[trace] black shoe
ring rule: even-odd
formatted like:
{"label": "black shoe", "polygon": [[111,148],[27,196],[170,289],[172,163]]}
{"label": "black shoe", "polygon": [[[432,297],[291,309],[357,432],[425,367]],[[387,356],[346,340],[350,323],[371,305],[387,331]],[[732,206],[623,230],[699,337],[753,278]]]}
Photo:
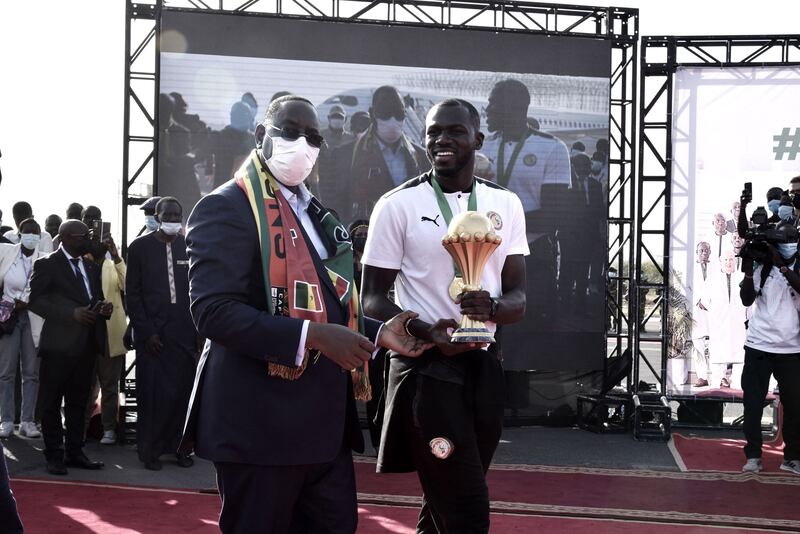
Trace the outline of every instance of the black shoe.
{"label": "black shoe", "polygon": [[194,463],[193,459],[188,455],[184,454],[176,454],[177,461],[177,465],[184,468],[193,467]]}
{"label": "black shoe", "polygon": [[156,459],[149,461],[144,464],[145,469],[156,471],[160,471],[163,467],[161,462],[157,459]]}
{"label": "black shoe", "polygon": [[67,469],[64,465],[64,460],[47,460],[47,472],[53,475],[67,475]]}
{"label": "black shoe", "polygon": [[98,470],[104,468],[104,462],[91,460],[82,452],[78,453],[78,454],[66,456],[65,462],[66,466],[80,468],[90,470]]}
{"label": "black shoe", "polygon": [[48,473],[55,475],[67,475],[68,471],[65,466],[63,460],[58,459],[56,460],[48,460],[46,463],[46,469]]}

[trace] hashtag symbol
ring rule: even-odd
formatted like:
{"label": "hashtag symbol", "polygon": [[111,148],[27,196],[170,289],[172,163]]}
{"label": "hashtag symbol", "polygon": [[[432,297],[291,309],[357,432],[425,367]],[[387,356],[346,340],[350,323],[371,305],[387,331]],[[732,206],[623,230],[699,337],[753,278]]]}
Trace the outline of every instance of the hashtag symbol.
{"label": "hashtag symbol", "polygon": [[795,160],[799,152],[800,154],[800,128],[795,128],[794,135],[790,134],[790,128],[783,128],[782,134],[773,136],[773,140],[777,143],[773,150],[775,153],[775,160],[780,160],[784,159],[784,155],[788,155],[788,160]]}

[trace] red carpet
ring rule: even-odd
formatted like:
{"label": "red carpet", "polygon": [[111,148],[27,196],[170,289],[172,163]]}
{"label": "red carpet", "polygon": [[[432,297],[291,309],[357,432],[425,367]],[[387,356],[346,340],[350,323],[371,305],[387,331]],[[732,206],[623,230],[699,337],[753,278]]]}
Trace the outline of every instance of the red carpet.
{"label": "red carpet", "polygon": [[[800,509],[797,505],[797,496],[800,492],[800,476],[765,476],[718,473],[685,473],[535,466],[497,466],[491,468],[488,477],[493,511],[514,513],[596,518],[605,518],[743,527],[765,527],[800,532]],[[376,475],[373,463],[356,462],[356,471],[361,503],[417,504],[421,494],[415,474]]]}
{"label": "red carpet", "polygon": [[[741,472],[741,468],[745,461],[743,447],[746,442],[742,439],[712,439],[688,437],[672,433],[672,450],[677,462],[688,471],[704,471]],[[785,473],[778,470],[783,460],[783,441],[779,438],[772,442],[765,442],[762,448],[762,460],[764,467],[764,473]]]}
{"label": "red carpet", "polygon": [[[746,443],[744,439],[717,439],[701,438],[684,436],[678,433],[673,433],[669,448],[682,471],[702,471],[733,472],[740,473],[745,460],[743,448]],[[783,460],[783,441],[780,429],[774,438],[764,440],[762,448],[762,461],[764,468],[763,473],[785,473],[778,470]],[[780,408],[778,429],[782,424],[782,404]]]}
{"label": "red carpet", "polygon": [[[219,496],[186,491],[122,486],[112,486],[44,480],[30,480],[14,479],[12,484],[27,532],[33,534],[45,532],[49,534],[149,534],[193,532],[201,534],[218,532],[215,520],[219,510]],[[638,534],[642,532],[657,534],[700,534],[723,533],[721,528],[710,526],[680,525],[622,520],[610,520],[539,516],[529,514],[493,513],[491,532],[500,534],[515,533],[581,534],[588,532],[595,534]],[[359,508],[359,534],[413,534],[418,510],[410,507],[361,504]],[[724,528],[724,534],[742,534],[753,531],[736,528]]]}

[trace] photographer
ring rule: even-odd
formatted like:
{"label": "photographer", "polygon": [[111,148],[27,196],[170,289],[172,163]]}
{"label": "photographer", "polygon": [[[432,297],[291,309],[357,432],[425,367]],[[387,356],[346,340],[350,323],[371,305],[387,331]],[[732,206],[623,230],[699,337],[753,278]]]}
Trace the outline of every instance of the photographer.
{"label": "photographer", "polygon": [[[756,243],[752,232],[745,236],[747,242],[742,251],[742,269],[745,277],[740,287],[740,297],[745,306],[753,306],[745,344],[745,363],[742,375],[742,387],[744,394],[744,432],[747,443],[744,450],[747,460],[742,470],[746,472],[758,472],[763,469],[761,459],[762,450],[761,417],[771,374],[776,377],[780,390],[780,400],[784,407],[782,430],[785,442],[784,459],[780,469],[800,475],[800,316],[800,278],[798,274],[797,249],[798,233],[792,224],[783,224],[775,229],[769,229],[766,242]],[[743,196],[742,212],[746,203]]]}

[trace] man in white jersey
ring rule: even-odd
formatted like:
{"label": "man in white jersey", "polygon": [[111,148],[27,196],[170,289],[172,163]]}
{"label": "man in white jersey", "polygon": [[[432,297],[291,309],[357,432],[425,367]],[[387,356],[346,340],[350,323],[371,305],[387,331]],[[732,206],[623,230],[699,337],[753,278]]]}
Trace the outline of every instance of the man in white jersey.
{"label": "man in white jersey", "polygon": [[744,276],[740,291],[741,302],[746,306],[754,306],[748,325],[745,347],[745,359],[742,381],[744,412],[743,429],[747,443],[744,448],[746,459],[743,472],[757,472],[762,470],[762,444],[761,421],[763,404],[768,392],[770,376],[774,374],[778,383],[783,411],[782,432],[785,445],[783,462],[779,469],[800,475],[800,319],[798,315],[800,308],[800,279],[797,262],[797,247],[798,233],[792,223],[785,223],[777,229],[783,234],[783,242],[767,245],[772,255],[755,267],[752,257],[745,252],[742,264]]}
{"label": "man in white jersey", "polygon": [[558,249],[557,230],[566,222],[572,220],[566,212],[571,176],[569,150],[563,142],[552,135],[530,127],[527,115],[531,97],[529,90],[521,81],[507,78],[495,84],[489,96],[486,111],[486,126],[491,133],[481,150],[493,163],[497,183],[518,195],[524,208],[530,255],[526,260],[526,275],[528,282],[528,304],[525,318],[514,326],[505,329],[508,350],[506,355],[514,368],[531,369],[527,342],[531,332],[552,332],[557,318],[557,263]]}
{"label": "man in white jersey", "polygon": [[[363,257],[362,298],[365,312],[376,317],[393,316],[401,309],[414,310],[420,317],[405,324],[409,332],[436,345],[416,359],[391,354],[385,398],[386,405],[378,464],[378,472],[417,472],[425,495],[417,529],[417,533],[487,533],[489,526],[489,502],[485,474],[500,438],[504,400],[503,377],[497,342],[486,349],[476,344],[450,343],[450,333],[463,313],[486,324],[493,332],[498,324],[509,324],[521,320],[525,311],[525,274],[524,255],[528,254],[523,207],[516,194],[473,175],[476,152],[483,142],[478,111],[465,100],[448,99],[431,108],[426,121],[426,146],[434,169],[385,194],[377,203],[370,222],[370,231]],[[452,217],[465,211],[478,211],[487,215],[503,242],[490,257],[481,278],[482,290],[464,292],[454,302],[447,291],[455,275],[453,261],[440,242]],[[387,295],[394,284],[397,303],[390,301]]]}

